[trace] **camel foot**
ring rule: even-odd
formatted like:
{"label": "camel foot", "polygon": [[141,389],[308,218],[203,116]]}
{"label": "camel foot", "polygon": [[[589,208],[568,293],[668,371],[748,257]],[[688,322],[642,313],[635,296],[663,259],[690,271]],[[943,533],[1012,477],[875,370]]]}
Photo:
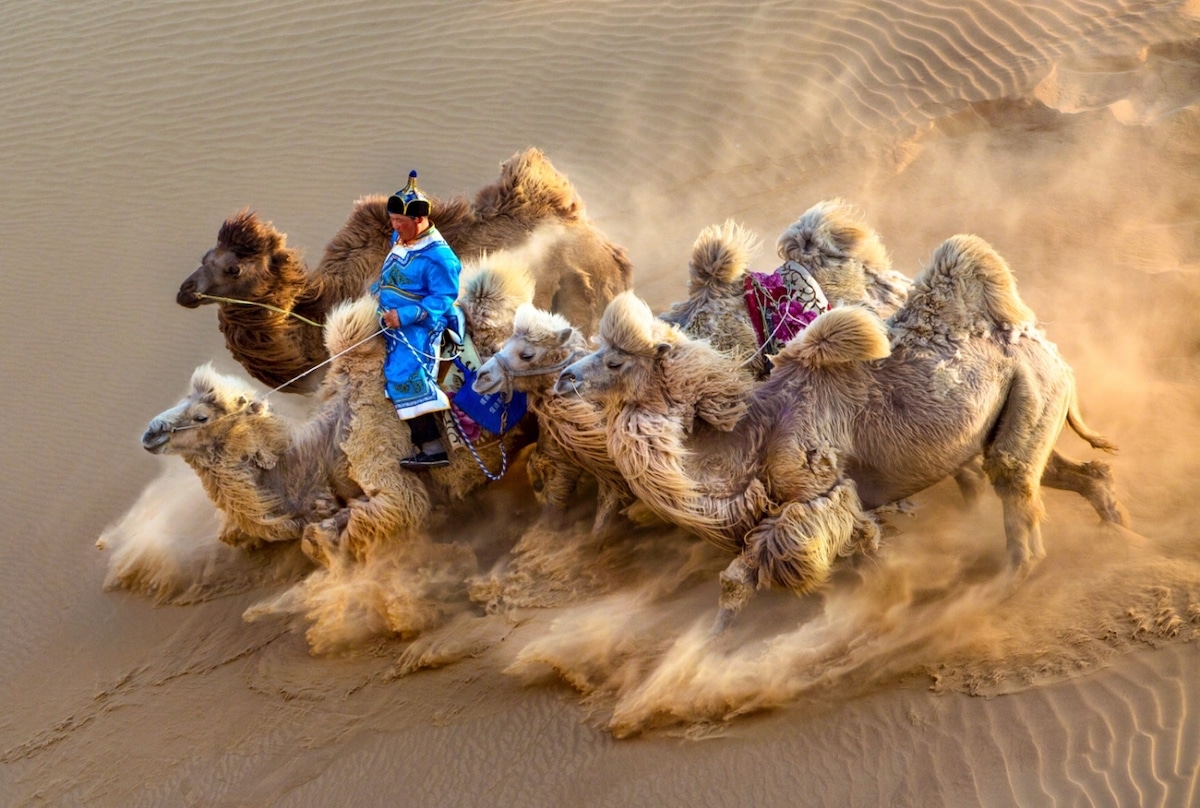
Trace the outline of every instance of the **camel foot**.
{"label": "camel foot", "polygon": [[710,636],[717,636],[727,628],[736,613],[742,609],[754,594],[755,588],[755,577],[754,572],[743,556],[738,556],[720,574],[721,592],[719,603],[720,608]]}
{"label": "camel foot", "polygon": [[712,639],[722,636],[730,626],[732,622],[737,610],[731,608],[723,607],[719,610],[709,633],[709,638]]}
{"label": "camel foot", "polygon": [[311,523],[306,526],[301,538],[301,548],[305,555],[315,563],[326,568],[330,567],[335,557],[341,554],[341,532],[335,518],[330,518],[318,523]]}

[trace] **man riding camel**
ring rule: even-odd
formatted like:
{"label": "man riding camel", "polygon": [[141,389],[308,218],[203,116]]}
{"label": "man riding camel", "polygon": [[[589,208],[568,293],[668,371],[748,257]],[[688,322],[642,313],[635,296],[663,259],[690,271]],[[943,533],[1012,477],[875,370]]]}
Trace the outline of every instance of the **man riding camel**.
{"label": "man riding camel", "polygon": [[401,419],[408,421],[416,454],[400,461],[403,467],[416,469],[446,466],[449,462],[435,413],[449,409],[449,400],[436,381],[443,332],[453,321],[452,309],[458,294],[461,263],[430,219],[431,203],[416,185],[417,171],[412,170],[406,186],[388,199],[387,208],[393,231],[393,247],[382,266],[380,278],[370,289],[378,299],[381,322],[386,328],[387,355],[384,367],[387,394]]}

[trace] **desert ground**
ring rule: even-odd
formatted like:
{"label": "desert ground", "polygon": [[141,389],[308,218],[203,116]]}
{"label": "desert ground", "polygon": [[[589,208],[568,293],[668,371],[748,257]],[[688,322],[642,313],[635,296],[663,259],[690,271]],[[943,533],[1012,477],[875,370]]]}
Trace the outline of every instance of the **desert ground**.
{"label": "desert ground", "polygon": [[[1200,549],[1196,484],[1200,461],[1200,5],[1109,0],[721,3],[608,2],[204,3],[48,2],[0,4],[0,224],[4,529],[1,540],[0,803],[16,806],[938,805],[1189,806],[1200,800]],[[184,310],[174,296],[230,214],[248,206],[275,225],[314,262],[361,195],[392,193],[414,167],[434,195],[471,194],[495,179],[500,162],[534,146],[577,187],[592,221],[631,256],[637,293],[658,311],[685,297],[690,247],[702,227],[732,219],[761,236],[754,271],[776,268],[775,238],[816,201],[848,199],[880,234],[897,270],[914,278],[946,237],[968,232],[986,239],[1013,266],[1022,296],[1075,372],[1085,418],[1121,449],[1104,457],[1067,431],[1057,449],[1074,459],[1110,461],[1129,525],[1105,525],[1078,495],[1046,491],[1045,558],[1016,590],[1003,588],[1004,528],[998,498],[965,509],[951,481],[919,494],[877,554],[845,563],[817,595],[762,591],[717,642],[707,637],[727,556],[678,529],[633,526],[606,543],[589,541],[590,503],[582,496],[570,530],[541,533],[522,466],[431,528],[435,540],[469,549],[477,583],[511,572],[503,604],[487,610],[460,580],[445,586],[435,626],[404,631],[406,603],[431,585],[418,570],[315,570],[294,545],[247,553],[219,543],[219,516],[183,462],[146,454],[138,440],[149,419],[178,400],[198,364],[241,374],[218,332],[214,307]],[[274,405],[301,421],[313,402],[280,392]]]}

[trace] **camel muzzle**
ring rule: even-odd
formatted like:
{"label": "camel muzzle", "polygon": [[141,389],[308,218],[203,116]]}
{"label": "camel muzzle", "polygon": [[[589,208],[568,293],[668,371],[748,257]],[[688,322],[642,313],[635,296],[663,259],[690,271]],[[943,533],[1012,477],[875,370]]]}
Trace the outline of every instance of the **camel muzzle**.
{"label": "camel muzzle", "polygon": [[151,424],[141,438],[141,442],[144,449],[153,454],[159,454],[170,440],[170,430],[158,424]]}
{"label": "camel muzzle", "polygon": [[489,395],[500,391],[504,386],[504,380],[502,374],[494,371],[490,366],[490,361],[480,368],[472,385],[473,392],[483,395]]}
{"label": "camel muzzle", "polygon": [[196,308],[200,306],[206,301],[197,294],[197,282],[192,278],[187,278],[181,285],[176,298],[177,304],[187,308]]}

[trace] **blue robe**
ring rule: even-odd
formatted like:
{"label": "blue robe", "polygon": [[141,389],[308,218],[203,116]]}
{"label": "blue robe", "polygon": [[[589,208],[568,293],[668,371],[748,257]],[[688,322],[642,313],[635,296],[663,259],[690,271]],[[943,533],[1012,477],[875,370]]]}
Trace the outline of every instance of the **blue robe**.
{"label": "blue robe", "polygon": [[411,243],[403,245],[394,235],[393,247],[383,264],[379,281],[372,285],[371,292],[378,297],[380,314],[391,309],[396,310],[400,324],[398,328],[386,330],[387,352],[384,368],[387,394],[395,406],[400,418],[406,420],[425,413],[448,409],[450,403],[435,381],[443,331],[451,321],[451,310],[459,290],[460,262],[436,228],[431,227]]}

